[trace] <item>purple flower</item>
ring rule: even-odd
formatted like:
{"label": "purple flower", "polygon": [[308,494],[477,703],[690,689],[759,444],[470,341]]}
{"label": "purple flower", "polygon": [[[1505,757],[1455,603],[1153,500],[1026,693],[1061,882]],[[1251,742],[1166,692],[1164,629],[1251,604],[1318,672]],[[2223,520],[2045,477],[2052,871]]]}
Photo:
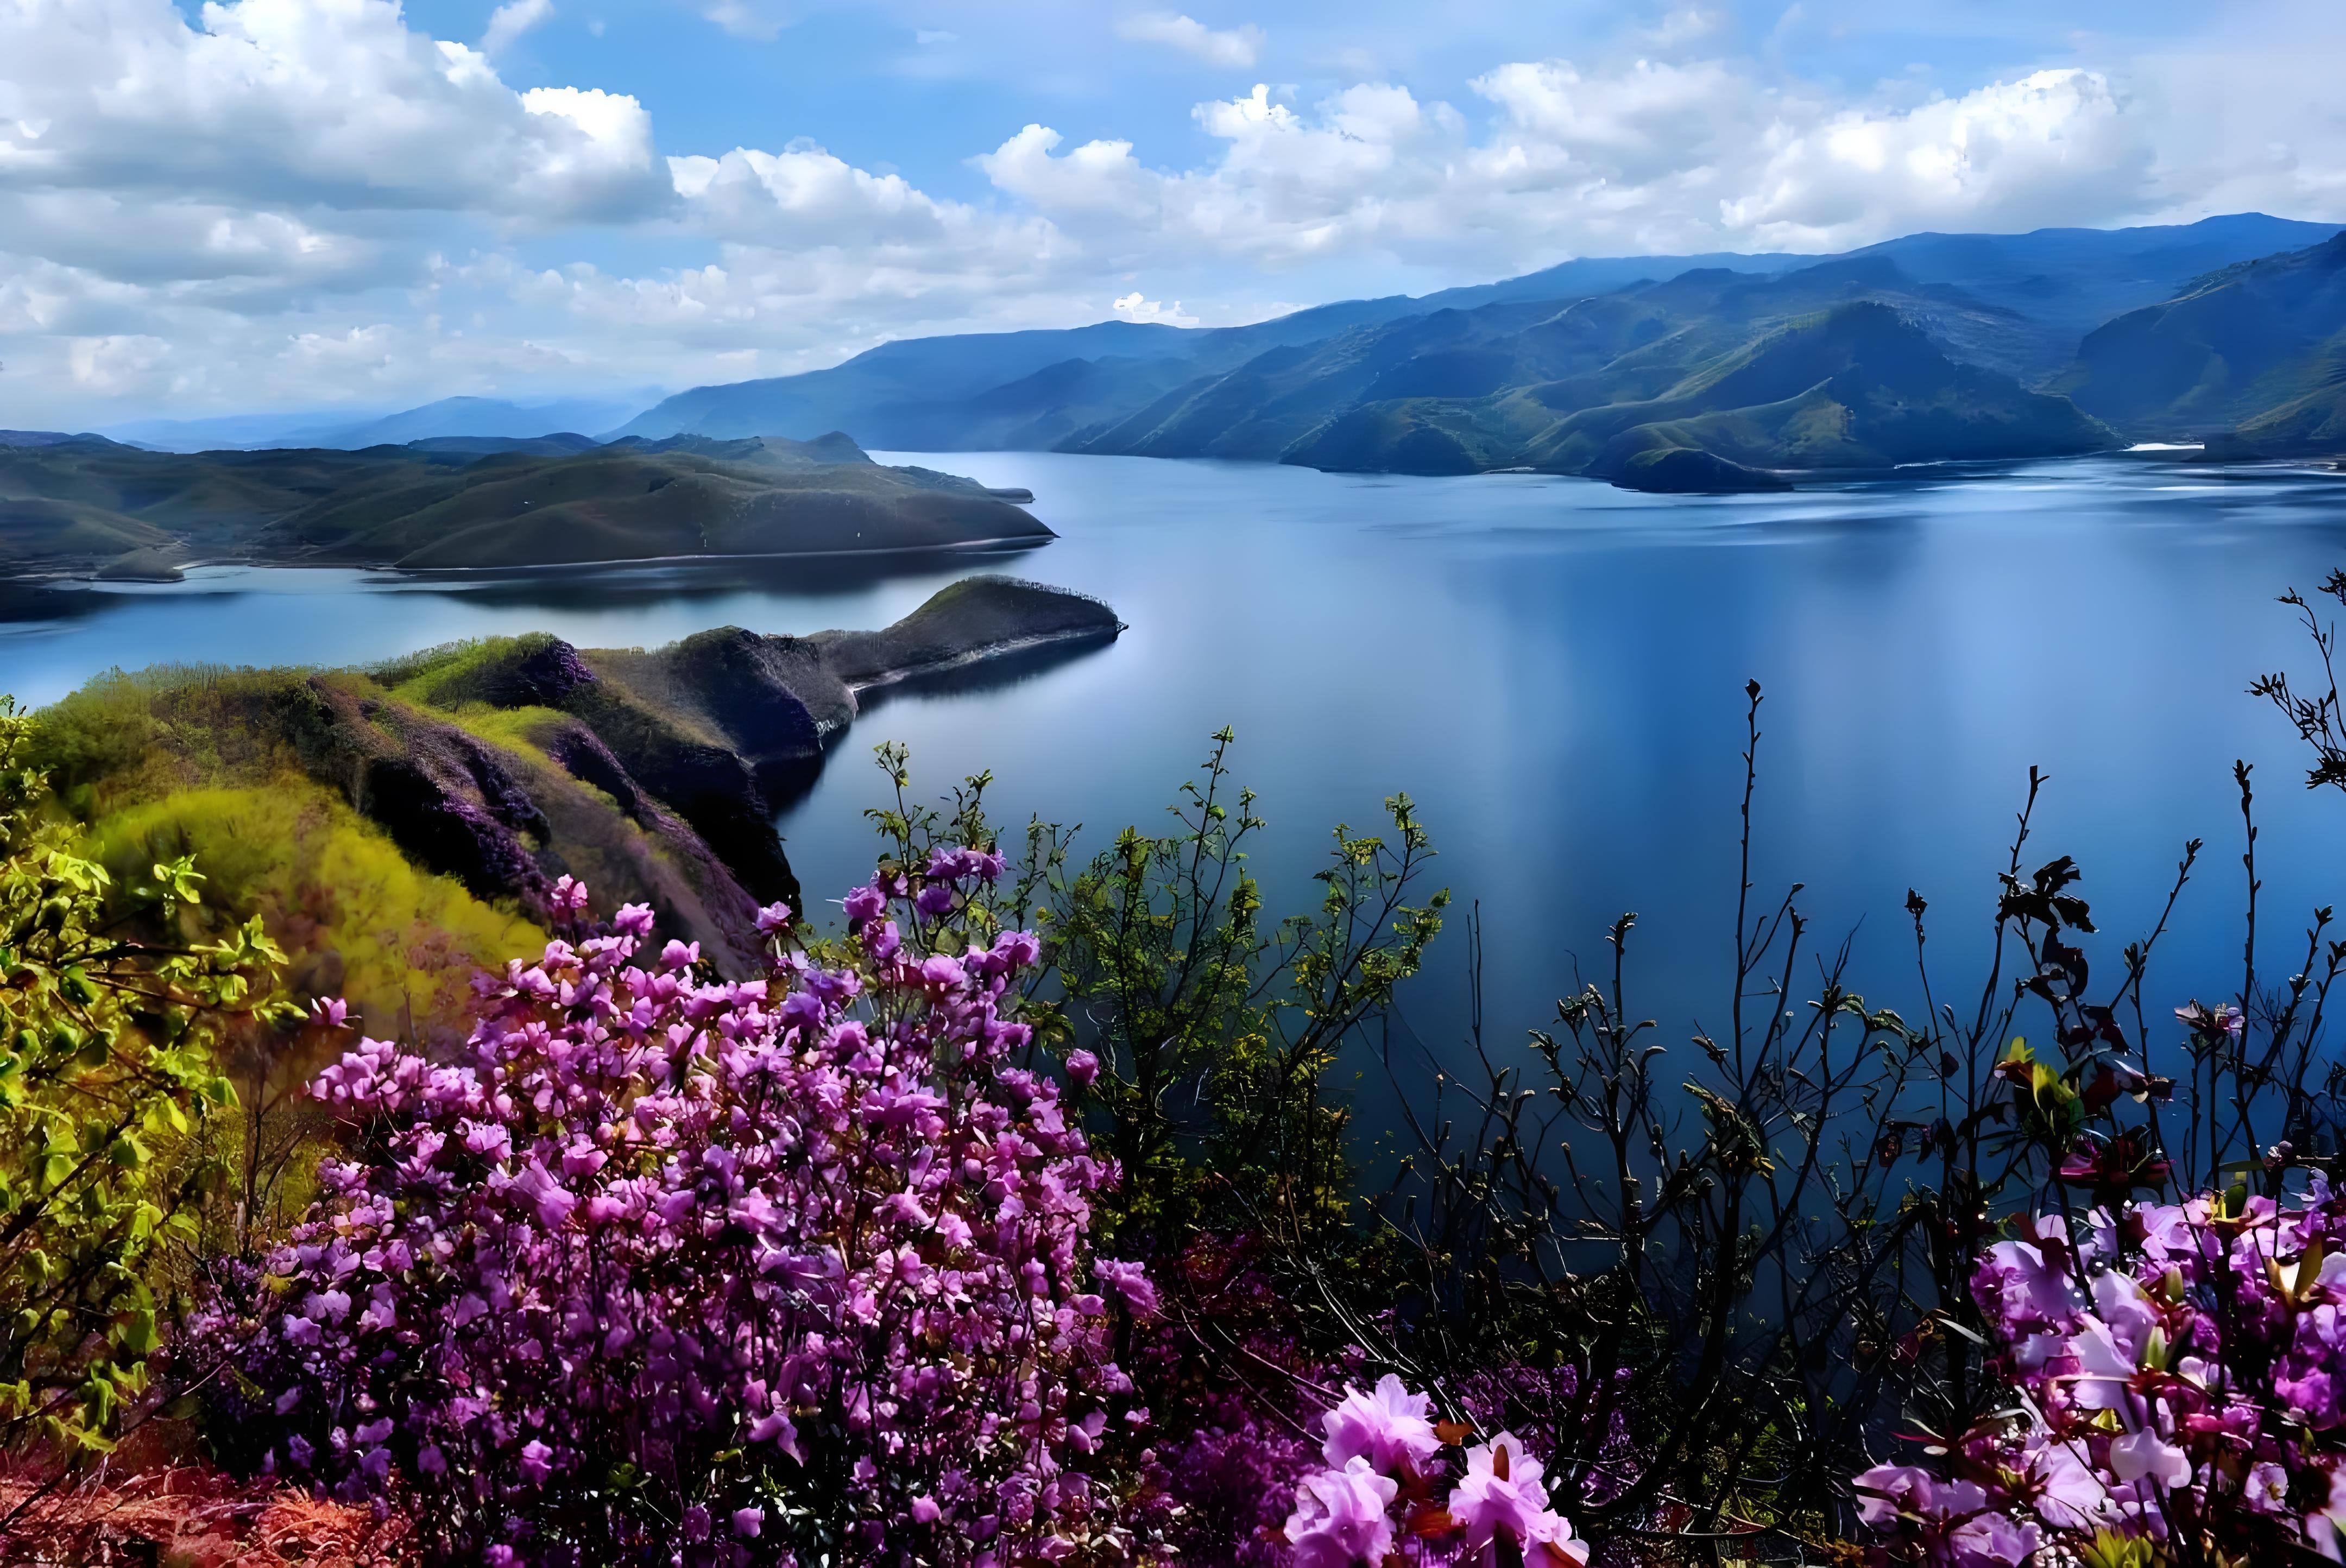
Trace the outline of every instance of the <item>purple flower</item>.
{"label": "purple flower", "polygon": [[1148,1278],[1145,1267],[1138,1262],[1110,1259],[1095,1259],[1095,1269],[1099,1278],[1117,1292],[1135,1314],[1143,1317],[1154,1315],[1158,1308],[1158,1299],[1155,1286]]}
{"label": "purple flower", "polygon": [[520,1470],[523,1479],[530,1485],[543,1485],[552,1473],[552,1449],[542,1441],[533,1440],[524,1446],[520,1457]]}
{"label": "purple flower", "polygon": [[1410,1392],[1398,1375],[1387,1372],[1369,1392],[1349,1386],[1341,1400],[1323,1416],[1323,1458],[1331,1468],[1341,1468],[1356,1457],[1365,1457],[1375,1470],[1390,1474],[1423,1462],[1443,1446],[1431,1423],[1432,1400],[1428,1396]]}
{"label": "purple flower", "polygon": [[1295,1508],[1283,1528],[1298,1568],[1350,1568],[1358,1563],[1380,1563],[1393,1543],[1393,1527],[1387,1510],[1398,1492],[1398,1483],[1375,1472],[1364,1458],[1355,1457],[1341,1468],[1321,1471],[1306,1476],[1297,1486]]}
{"label": "purple flower", "polygon": [[[709,1516],[734,1475],[676,1463],[748,1439],[777,1486],[842,1484],[878,1500],[867,1525],[920,1522],[939,1561],[1043,1562],[1127,1505],[1076,1465],[1151,1420],[1115,1354],[1120,1329],[1103,1296],[1150,1316],[1158,1293],[1140,1264],[1090,1256],[1092,1207],[1116,1174],[1066,1116],[1055,1083],[1015,1064],[1032,1040],[1017,976],[1038,954],[1031,936],[1007,932],[986,949],[885,921],[888,901],[913,893],[893,874],[852,895],[863,937],[827,961],[780,952],[763,980],[699,983],[689,943],[653,944],[648,910],[623,909],[608,934],[572,933],[476,983],[473,1033],[454,1054],[363,1040],[317,1076],[313,1090],[354,1135],[320,1173],[321,1202],[269,1267],[287,1282],[252,1308],[263,1329],[235,1346],[276,1451],[338,1497],[381,1499],[392,1485],[390,1410],[418,1445],[408,1481],[496,1506],[415,1512],[423,1544],[447,1560],[529,1556],[576,1532],[583,1561],[625,1555],[633,1547],[597,1539],[562,1488],[569,1471],[629,1463],[646,1479],[646,1502],[691,1530],[761,1541],[766,1505]],[[791,1416],[805,1409],[845,1413],[811,1454]],[[971,852],[945,869],[982,878],[998,860]],[[1292,1471],[1266,1481],[1262,1506],[1283,1506]],[[319,1443],[337,1411],[358,1433]]]}
{"label": "purple flower", "polygon": [[2113,1474],[2122,1481],[2147,1480],[2169,1489],[2189,1485],[2193,1469],[2184,1450],[2146,1429],[2113,1440],[2110,1445],[2110,1466]]}
{"label": "purple flower", "polygon": [[1521,1548],[1538,1542],[1570,1539],[1568,1528],[1548,1509],[1542,1466],[1525,1453],[1519,1439],[1503,1431],[1488,1442],[1467,1450],[1465,1473],[1454,1487],[1447,1510],[1464,1532],[1464,1546],[1487,1567],[1499,1560],[1498,1543],[1504,1539]]}

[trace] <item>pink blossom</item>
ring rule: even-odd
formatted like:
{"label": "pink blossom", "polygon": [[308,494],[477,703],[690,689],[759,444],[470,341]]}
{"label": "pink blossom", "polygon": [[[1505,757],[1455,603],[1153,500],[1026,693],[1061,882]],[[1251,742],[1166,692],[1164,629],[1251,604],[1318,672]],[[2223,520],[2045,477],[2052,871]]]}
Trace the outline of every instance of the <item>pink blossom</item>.
{"label": "pink blossom", "polygon": [[1323,1416],[1323,1458],[1331,1468],[1341,1468],[1356,1457],[1365,1456],[1373,1468],[1388,1474],[1423,1462],[1443,1446],[1431,1423],[1432,1400],[1427,1396],[1410,1392],[1397,1374],[1386,1373],[1369,1392],[1349,1386],[1341,1400]]}
{"label": "pink blossom", "polygon": [[1350,1568],[1356,1563],[1380,1564],[1393,1543],[1393,1526],[1387,1511],[1399,1491],[1397,1482],[1375,1472],[1364,1457],[1353,1456],[1345,1465],[1310,1473],[1298,1484],[1295,1509],[1283,1528],[1298,1568]]}
{"label": "pink blossom", "polygon": [[1447,1511],[1464,1532],[1464,1548],[1488,1568],[1499,1561],[1499,1543],[1504,1540],[1522,1548],[1537,1542],[1570,1539],[1568,1528],[1548,1509],[1541,1463],[1530,1458],[1513,1433],[1501,1432],[1490,1441],[1466,1450],[1466,1471],[1453,1489]]}

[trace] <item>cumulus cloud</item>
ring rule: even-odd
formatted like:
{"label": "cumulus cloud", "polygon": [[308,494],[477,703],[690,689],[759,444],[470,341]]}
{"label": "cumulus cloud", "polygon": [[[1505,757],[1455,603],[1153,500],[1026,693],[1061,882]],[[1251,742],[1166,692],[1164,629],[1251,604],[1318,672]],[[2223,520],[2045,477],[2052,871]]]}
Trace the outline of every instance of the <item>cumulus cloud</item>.
{"label": "cumulus cloud", "polygon": [[1433,266],[1463,266],[1478,258],[1494,272],[1570,255],[1720,249],[1832,250],[1919,229],[2024,229],[2049,223],[2113,221],[2161,208],[2156,129],[2103,75],[2080,69],[2048,70],[1922,102],[1835,106],[1817,93],[1769,87],[1721,60],[1637,61],[1599,68],[1556,60],[1502,64],[1469,82],[1486,111],[1479,135],[1458,108],[1392,84],[1360,84],[1301,107],[1258,85],[1250,95],[1199,105],[1195,119],[1223,148],[1209,165],[1178,171],[1148,168],[1130,142],[1101,138],[1070,148],[1054,128],[1033,123],[974,162],[1001,190],[1122,260],[1141,249],[1288,267],[1336,254],[1377,254]]}
{"label": "cumulus cloud", "polygon": [[1214,30],[1186,15],[1162,11],[1146,11],[1127,16],[1117,23],[1117,35],[1127,40],[1168,46],[1217,66],[1248,70],[1258,63],[1264,40],[1263,29],[1250,23],[1228,30]]}
{"label": "cumulus cloud", "polygon": [[551,0],[509,0],[494,10],[480,46],[483,53],[493,56],[501,53],[527,31],[551,17],[555,9]]}
{"label": "cumulus cloud", "polygon": [[1178,300],[1168,304],[1147,300],[1140,291],[1135,290],[1113,300],[1111,308],[1118,318],[1131,321],[1191,327],[1199,325],[1199,319],[1185,312]]}
{"label": "cumulus cloud", "polygon": [[2046,70],[1895,114],[1846,109],[1800,127],[1773,124],[1747,195],[1729,199],[1721,209],[1725,226],[1775,249],[1831,249],[1855,237],[1923,229],[2028,228],[2070,222],[2107,212],[2113,199],[2139,200],[2156,156],[2142,124],[2130,119],[2108,81],[2096,72]]}
{"label": "cumulus cloud", "polygon": [[[736,379],[813,368],[894,336],[1077,323],[1101,315],[1187,325],[1250,319],[1276,300],[1306,300],[1502,276],[1576,255],[1847,247],[1905,231],[2188,219],[2249,207],[2346,219],[2346,127],[2322,70],[2346,32],[2314,10],[2286,58],[2241,42],[2004,75],[1933,95],[1903,79],[1851,92],[1726,53],[1719,16],[1696,5],[1642,6],[1617,57],[1494,59],[1445,95],[1370,70],[1309,93],[1261,85],[1194,107],[1202,151],[1113,129],[1070,138],[1041,116],[969,160],[984,183],[975,195],[860,166],[811,139],[767,148],[661,147],[640,103],[592,84],[509,87],[495,57],[559,0],[505,0],[476,48],[429,36],[391,0],[219,0],[192,13],[169,0],[0,0],[0,424],[176,412]],[[1261,34],[1158,11],[1107,26],[1234,68],[1260,58]],[[687,0],[725,26],[768,35],[790,19],[785,0]]]}
{"label": "cumulus cloud", "polygon": [[240,0],[207,5],[196,29],[166,0],[16,0],[0,12],[0,189],[142,189],[257,204],[314,203],[339,209],[443,209],[560,220],[646,216],[668,199],[668,181],[653,156],[649,118],[634,97],[575,87],[514,93],[479,51],[409,31],[395,0]]}

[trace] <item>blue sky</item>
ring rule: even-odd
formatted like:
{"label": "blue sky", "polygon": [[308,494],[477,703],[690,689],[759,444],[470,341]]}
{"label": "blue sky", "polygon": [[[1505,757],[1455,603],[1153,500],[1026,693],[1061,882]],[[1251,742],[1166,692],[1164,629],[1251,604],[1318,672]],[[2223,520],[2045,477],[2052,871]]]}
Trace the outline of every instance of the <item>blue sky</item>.
{"label": "blue sky", "polygon": [[0,0],[0,423],[41,425],[281,408],[384,408],[458,392],[525,397],[686,385],[819,367],[892,336],[1128,318],[1223,325],[1331,299],[1487,280],[1583,254],[1837,249],[1911,230],[2179,220],[2246,208],[2346,221],[2346,119],[2331,77],[2346,36],[2336,4],[2019,4],[2016,0],[1387,4],[1380,0],[1214,0],[1198,3],[735,0]]}

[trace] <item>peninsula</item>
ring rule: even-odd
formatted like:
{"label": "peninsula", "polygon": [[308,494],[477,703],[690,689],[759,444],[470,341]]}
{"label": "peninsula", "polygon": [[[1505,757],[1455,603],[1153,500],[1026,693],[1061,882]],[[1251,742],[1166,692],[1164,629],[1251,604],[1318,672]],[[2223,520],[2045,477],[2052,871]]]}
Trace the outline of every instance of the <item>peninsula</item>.
{"label": "peninsula", "polygon": [[[212,874],[245,888],[289,886],[326,868],[393,854],[410,872],[461,883],[461,899],[543,921],[551,888],[565,874],[586,881],[601,908],[642,901],[726,972],[751,973],[759,963],[758,907],[777,898],[798,905],[800,891],[775,827],[776,801],[810,779],[873,688],[1041,649],[1079,650],[1112,641],[1123,628],[1108,605],[1066,590],[987,575],[953,583],[891,627],[790,637],[722,626],[656,649],[586,649],[543,633],[449,645],[363,670],[156,670],[103,677],[38,715],[35,749],[63,805],[110,847],[128,889],[156,861],[193,850]],[[359,951],[330,883],[306,924],[326,952]],[[381,1012],[387,1004],[353,976],[343,986]]]}
{"label": "peninsula", "polygon": [[803,442],[774,437],[629,437],[600,445],[583,437],[440,439],[352,451],[310,449],[162,453],[90,436],[0,432],[0,576],[77,575],[169,578],[189,564],[223,562],[431,570],[582,565],[684,557],[751,556],[1033,546],[1055,535],[1013,500],[959,475],[877,463],[844,433]]}

